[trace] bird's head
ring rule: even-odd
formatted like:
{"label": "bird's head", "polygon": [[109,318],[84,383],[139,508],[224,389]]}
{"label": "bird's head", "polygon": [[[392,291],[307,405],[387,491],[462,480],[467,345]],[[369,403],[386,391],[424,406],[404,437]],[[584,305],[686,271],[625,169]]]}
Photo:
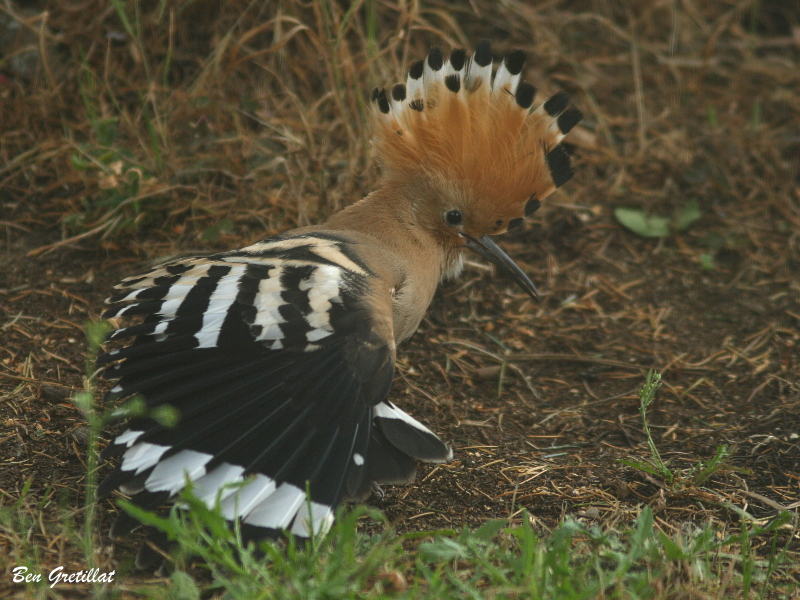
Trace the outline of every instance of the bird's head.
{"label": "bird's head", "polygon": [[568,97],[561,92],[536,105],[536,88],[521,79],[525,53],[516,50],[506,56],[492,78],[492,55],[489,42],[479,43],[471,58],[461,49],[453,50],[446,61],[438,47],[431,50],[427,58],[412,65],[405,84],[397,84],[388,91],[375,89],[372,96],[375,133],[373,140],[383,171],[384,184],[406,189],[405,197],[413,198],[412,209],[416,223],[428,230],[448,250],[472,249],[510,272],[528,293],[536,297],[535,287],[519,268],[490,238],[521,224],[523,219],[537,209],[541,201],[572,176],[569,156],[560,143],[564,136],[581,118],[581,112],[568,106]]}

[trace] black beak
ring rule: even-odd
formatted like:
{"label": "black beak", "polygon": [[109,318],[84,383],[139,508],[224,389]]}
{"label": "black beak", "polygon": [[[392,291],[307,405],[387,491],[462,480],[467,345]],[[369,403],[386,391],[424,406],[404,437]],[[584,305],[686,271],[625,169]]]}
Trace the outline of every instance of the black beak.
{"label": "black beak", "polygon": [[539,296],[535,286],[528,277],[510,257],[486,235],[479,238],[474,238],[462,233],[461,234],[466,240],[466,246],[476,252],[508,273],[512,275],[517,283],[535,300],[539,300]]}

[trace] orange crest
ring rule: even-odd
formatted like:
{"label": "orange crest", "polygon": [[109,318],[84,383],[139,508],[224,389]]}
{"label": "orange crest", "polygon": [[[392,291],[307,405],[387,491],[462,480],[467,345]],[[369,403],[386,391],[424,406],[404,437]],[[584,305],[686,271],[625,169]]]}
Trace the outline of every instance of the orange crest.
{"label": "orange crest", "polygon": [[374,142],[386,181],[405,180],[416,175],[428,177],[461,187],[466,198],[495,214],[507,215],[511,219],[529,214],[539,202],[572,177],[569,155],[560,144],[565,134],[583,117],[578,109],[569,106],[568,96],[563,91],[536,105],[536,88],[528,82],[520,81],[525,54],[518,50],[506,55],[492,80],[492,56],[489,42],[481,41],[469,59],[463,49],[454,49],[446,62],[439,48],[431,49],[426,60],[414,63],[410,68],[406,84],[397,84],[389,91],[373,90]]}

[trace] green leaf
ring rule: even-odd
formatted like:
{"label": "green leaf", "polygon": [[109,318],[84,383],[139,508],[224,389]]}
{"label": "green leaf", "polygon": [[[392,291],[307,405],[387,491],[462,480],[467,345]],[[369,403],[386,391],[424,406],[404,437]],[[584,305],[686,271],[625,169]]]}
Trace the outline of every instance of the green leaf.
{"label": "green leaf", "polygon": [[182,571],[174,571],[170,577],[171,581],[168,587],[169,594],[169,598],[175,600],[200,600],[200,592],[194,580],[186,573]]}
{"label": "green leaf", "polygon": [[686,558],[686,554],[680,546],[665,534],[661,531],[656,531],[660,540],[665,553],[670,560],[680,560]]}
{"label": "green leaf", "polygon": [[154,408],[150,416],[161,425],[168,428],[174,428],[178,423],[180,419],[180,411],[172,405],[165,404]]}
{"label": "green leaf", "polygon": [[789,511],[782,511],[763,527],[757,527],[755,533],[760,534],[774,532],[782,526],[790,522],[793,518],[793,514]]}
{"label": "green leaf", "polygon": [[120,498],[117,503],[123,510],[143,524],[151,526],[167,535],[168,539],[172,540],[176,539],[177,535],[178,524],[176,520],[161,516],[151,511],[142,508],[131,502],[124,499]]}
{"label": "green leaf", "polygon": [[96,123],[96,133],[99,143],[104,146],[111,146],[115,141],[117,133],[117,123],[118,119],[114,117],[109,117],[103,119]]}
{"label": "green leaf", "polygon": [[466,556],[467,550],[464,546],[457,541],[449,538],[443,538],[430,542],[426,542],[419,545],[419,557],[423,562],[432,563],[439,563]]}
{"label": "green leaf", "polygon": [[713,105],[709,104],[707,107],[707,117],[710,129],[716,129],[719,122],[716,109]]}
{"label": "green leaf", "polygon": [[687,201],[683,208],[677,213],[674,224],[675,231],[684,231],[701,218],[702,214],[700,210],[696,199],[693,198]]}
{"label": "green leaf", "polygon": [[486,522],[482,525],[474,532],[474,536],[484,541],[488,541],[492,539],[507,525],[507,521],[504,519],[494,519]]}
{"label": "green leaf", "polygon": [[91,392],[86,391],[82,391],[75,394],[73,398],[73,402],[75,406],[85,414],[87,414],[91,411],[93,404],[93,396]]}
{"label": "green leaf", "polygon": [[230,233],[233,229],[233,223],[231,219],[225,218],[216,224],[208,227],[203,231],[201,236],[202,240],[212,242],[216,241],[224,234]]}
{"label": "green leaf", "polygon": [[614,214],[619,223],[632,232],[642,237],[650,238],[667,237],[670,233],[669,225],[670,219],[656,215],[646,215],[643,210],[623,207],[615,207]]}
{"label": "green leaf", "polygon": [[672,231],[684,231],[703,216],[695,199],[689,199],[681,209],[677,211],[672,219],[659,215],[648,215],[642,209],[623,207],[615,207],[614,212],[615,218],[626,228],[640,237],[651,238],[667,237]]}
{"label": "green leaf", "polygon": [[87,160],[77,153],[70,154],[70,160],[71,164],[76,170],[81,171],[86,171],[93,164],[88,160]]}
{"label": "green leaf", "polygon": [[716,264],[713,255],[706,253],[701,253],[699,257],[700,264],[702,269],[706,271],[712,271],[716,269]]}
{"label": "green leaf", "polygon": [[101,321],[97,322],[93,321],[86,321],[84,325],[90,350],[93,352],[97,351],[105,341],[108,333],[112,328],[111,324],[107,321]]}
{"label": "green leaf", "polygon": [[147,415],[147,408],[145,400],[141,395],[137,394],[125,402],[114,411],[114,419],[118,419],[139,417],[143,417]]}
{"label": "green leaf", "polygon": [[706,464],[699,462],[695,471],[691,473],[694,485],[700,486],[704,484],[708,478],[715,474],[726,465],[725,463],[730,454],[726,445],[722,445],[717,447],[714,457]]}
{"label": "green leaf", "polygon": [[651,475],[661,477],[664,473],[659,469],[648,461],[644,461],[623,459],[619,459],[619,462],[633,468]]}
{"label": "green leaf", "polygon": [[649,506],[645,505],[636,521],[636,529],[631,536],[631,543],[632,547],[631,554],[632,556],[634,547],[642,547],[645,543],[653,534],[653,525],[654,519],[652,511]]}

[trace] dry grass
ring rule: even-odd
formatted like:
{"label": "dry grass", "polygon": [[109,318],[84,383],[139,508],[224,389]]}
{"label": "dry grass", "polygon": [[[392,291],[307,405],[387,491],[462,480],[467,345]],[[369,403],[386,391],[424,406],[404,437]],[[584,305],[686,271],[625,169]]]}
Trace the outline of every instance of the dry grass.
{"label": "dry grass", "polygon": [[[6,507],[20,498],[26,481],[31,487],[16,511],[23,524],[0,533],[2,564],[81,565],[84,560],[63,516],[80,525],[84,475],[85,420],[67,398],[83,385],[82,321],[98,316],[102,299],[118,279],[165,255],[233,248],[296,225],[316,222],[367,193],[378,179],[363,116],[370,87],[394,80],[432,45],[473,47],[478,38],[491,38],[498,54],[517,46],[529,52],[525,77],[547,92],[566,88],[587,118],[568,138],[576,154],[577,176],[525,228],[501,241],[541,286],[544,302],[536,307],[482,265],[470,265],[464,278],[444,286],[419,334],[403,350],[393,394],[456,445],[456,462],[420,472],[420,486],[392,489],[380,506],[402,531],[473,525],[528,508],[544,530],[568,514],[611,528],[623,527],[648,503],[662,531],[676,533],[708,521],[735,532],[743,519],[765,524],[781,510],[798,511],[800,487],[800,4],[775,0],[492,2],[328,2],[119,2],[72,0],[0,7],[0,221],[5,236],[0,262],[0,440],[6,469],[0,470],[0,494]],[[702,485],[671,486],[616,462],[648,455],[635,395],[649,366],[661,370],[665,384],[649,416],[657,443],[676,470],[710,458],[720,443],[733,448],[728,466]],[[611,209],[625,205],[668,217],[694,201],[703,215],[688,231],[644,241],[616,224]],[[674,573],[657,597],[736,597],[740,593],[680,588],[681,573]],[[104,566],[129,563],[128,546],[101,554]],[[780,540],[800,558],[798,531],[787,524]],[[783,571],[781,585],[797,585],[800,573]],[[2,575],[0,593],[22,593]],[[756,556],[769,552],[767,538],[756,542]],[[122,591],[145,580],[129,576]],[[37,557],[18,555],[33,543]]]}

